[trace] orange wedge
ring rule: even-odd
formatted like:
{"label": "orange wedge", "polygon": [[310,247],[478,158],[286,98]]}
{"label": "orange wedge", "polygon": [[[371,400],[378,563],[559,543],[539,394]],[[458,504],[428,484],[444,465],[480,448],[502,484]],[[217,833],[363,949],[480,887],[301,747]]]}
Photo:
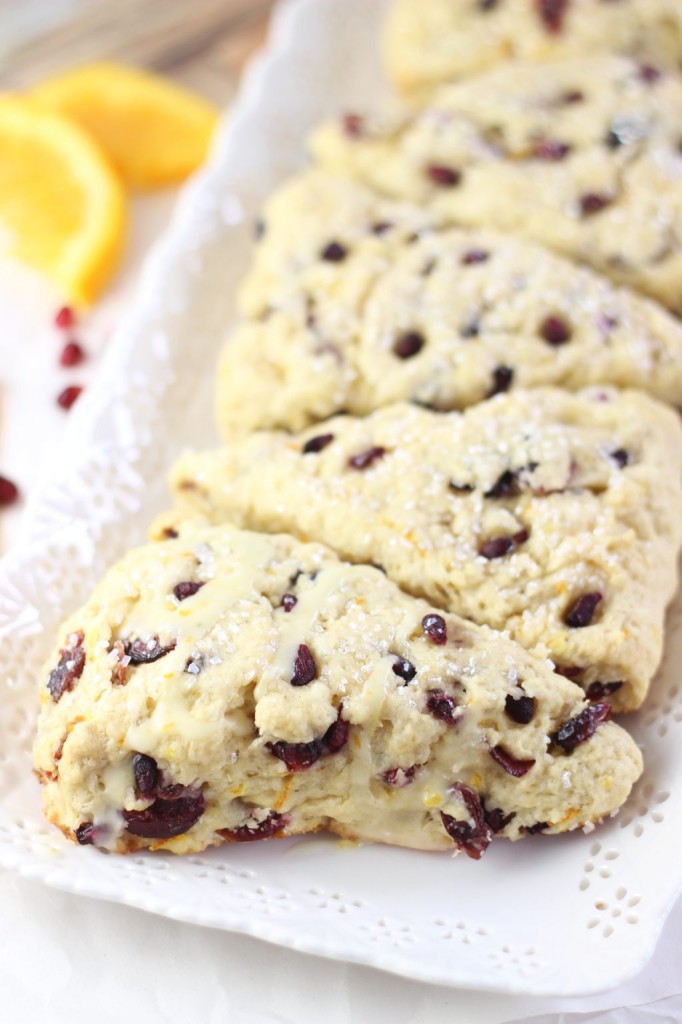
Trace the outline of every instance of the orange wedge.
{"label": "orange wedge", "polygon": [[61,116],[42,110],[23,100],[2,96],[0,105],[0,249],[46,273],[56,284],[66,299],[78,305],[88,305],[109,279],[118,262],[125,234],[126,216],[125,195],[118,176],[98,147],[79,127]]}
{"label": "orange wedge", "polygon": [[204,161],[217,119],[216,111],[211,105],[193,93],[152,74],[114,63],[103,62],[84,65],[46,80],[30,92],[31,99],[43,106],[73,119],[93,136],[130,187],[143,189],[174,184],[183,180]]}

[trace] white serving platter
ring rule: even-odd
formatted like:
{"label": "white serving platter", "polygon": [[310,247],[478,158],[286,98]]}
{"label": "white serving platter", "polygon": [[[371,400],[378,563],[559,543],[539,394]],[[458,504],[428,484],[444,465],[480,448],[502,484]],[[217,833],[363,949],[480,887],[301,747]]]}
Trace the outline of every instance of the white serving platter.
{"label": "white serving platter", "polygon": [[211,370],[233,312],[234,289],[248,262],[252,226],[262,200],[283,177],[303,164],[305,132],[323,116],[379,103],[385,90],[378,66],[378,34],[383,0],[290,0],[278,10],[268,48],[248,74],[238,103],[226,120],[210,164],[186,190],[170,230],[149,259],[135,297],[96,380],[73,413],[66,444],[48,482],[30,504],[22,536],[0,570],[0,864],[51,886],[127,904],[187,922],[250,934],[298,950],[367,965],[433,983],[519,993],[577,995],[613,986],[637,970],[652,952],[666,915],[682,885],[679,833],[682,816],[682,699],[677,667],[682,661],[682,601],[670,613],[666,658],[645,712],[629,720],[646,755],[647,771],[623,812],[591,835],[532,838],[518,844],[495,843],[482,862],[370,845],[358,846],[318,837],[228,847],[184,859],[159,854],[121,857],[71,845],[42,820],[38,785],[31,775],[31,748],[41,667],[59,621],[82,602],[101,573],[129,547],[144,540],[147,523],[166,504],[165,469],[183,447],[215,442],[210,412]]}

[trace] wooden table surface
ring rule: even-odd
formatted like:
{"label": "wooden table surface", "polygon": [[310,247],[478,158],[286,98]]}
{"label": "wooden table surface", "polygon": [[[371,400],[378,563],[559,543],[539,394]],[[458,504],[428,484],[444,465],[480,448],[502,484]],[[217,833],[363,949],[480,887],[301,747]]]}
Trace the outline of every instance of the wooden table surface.
{"label": "wooden table surface", "polygon": [[57,25],[52,24],[55,9],[45,8],[34,0],[25,0],[24,7],[35,5],[37,23],[27,39],[23,22],[20,42],[13,46],[6,43],[13,19],[17,22],[14,0],[0,0],[0,40],[5,41],[0,68],[0,89],[20,89],[57,70],[94,59],[111,59],[146,67],[168,75],[196,89],[220,105],[228,103],[235,93],[244,63],[263,41],[273,0],[115,0],[76,0],[64,7]]}

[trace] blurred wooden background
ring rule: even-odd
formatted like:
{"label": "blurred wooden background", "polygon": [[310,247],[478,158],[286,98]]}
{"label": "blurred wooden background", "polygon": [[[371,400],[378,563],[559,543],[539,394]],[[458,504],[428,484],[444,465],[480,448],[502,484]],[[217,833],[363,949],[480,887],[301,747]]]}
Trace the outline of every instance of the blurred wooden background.
{"label": "blurred wooden background", "polygon": [[146,67],[168,75],[196,89],[222,106],[233,97],[245,62],[263,41],[273,0],[113,0],[0,0],[0,89],[20,89],[53,71],[81,62],[96,59],[113,59]]}

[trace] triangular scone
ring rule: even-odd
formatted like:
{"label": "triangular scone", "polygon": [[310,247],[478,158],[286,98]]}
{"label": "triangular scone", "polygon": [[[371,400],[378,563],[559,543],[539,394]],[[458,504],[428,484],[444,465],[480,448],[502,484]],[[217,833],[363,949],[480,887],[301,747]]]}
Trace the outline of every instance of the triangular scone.
{"label": "triangular scone", "polygon": [[251,529],[291,532],[303,539],[328,543],[343,559],[380,564],[402,588],[479,623],[507,631],[525,647],[551,657],[563,673],[581,683],[591,698],[608,697],[620,711],[640,706],[661,656],[665,609],[676,587],[676,558],[682,537],[682,430],[675,412],[639,393],[596,389],[574,395],[558,389],[503,394],[461,413],[436,413],[405,404],[389,406],[366,418],[338,417],[296,436],[268,432],[236,440],[218,451],[185,456],[172,470],[172,483],[180,509],[197,509],[220,521],[230,521]]}
{"label": "triangular scone", "polygon": [[[416,114],[360,119],[351,134],[343,121],[322,127],[313,138],[313,153],[326,169],[358,178],[386,195],[425,204],[437,214],[458,225],[487,226],[525,236],[591,265],[612,278],[657,298],[676,312],[682,312],[682,157],[679,140],[682,111],[682,76],[672,72],[661,73],[626,58],[596,57],[585,60],[536,65],[508,65],[465,83],[444,88],[434,96],[430,107]],[[578,90],[582,95],[580,102],[564,101]]]}
{"label": "triangular scone", "polygon": [[637,387],[673,404],[682,405],[682,324],[655,302],[613,285],[608,279],[526,241],[480,229],[438,229],[411,207],[382,200],[361,184],[312,171],[285,185],[266,208],[265,231],[243,290],[242,306],[249,319],[227,340],[220,363],[216,391],[216,415],[224,437],[257,428],[300,429],[342,411],[363,414],[394,401],[409,399],[441,409],[463,408],[508,388],[556,385],[573,390],[596,382]]}
{"label": "triangular scone", "polygon": [[673,66],[682,63],[682,11],[678,0],[516,0],[396,0],[390,7],[384,33],[383,46],[385,65],[395,84],[410,98],[425,101],[438,85],[478,73],[508,60],[533,61],[579,57],[589,59],[599,51],[637,55],[641,61]]}
{"label": "triangular scone", "polygon": [[561,832],[593,823],[619,809],[641,771],[641,755],[628,733],[607,720],[607,704],[588,705],[581,690],[501,635],[473,626],[404,594],[375,567],[343,565],[324,547],[222,527],[197,529],[132,552],[107,574],[86,605],[65,624],[41,685],[42,706],[34,761],[44,788],[46,814],[72,839],[122,852],[145,847],[191,853],[225,841],[247,841],[327,829],[349,836],[432,850],[462,849],[478,858],[495,833],[513,840],[534,831]]}

